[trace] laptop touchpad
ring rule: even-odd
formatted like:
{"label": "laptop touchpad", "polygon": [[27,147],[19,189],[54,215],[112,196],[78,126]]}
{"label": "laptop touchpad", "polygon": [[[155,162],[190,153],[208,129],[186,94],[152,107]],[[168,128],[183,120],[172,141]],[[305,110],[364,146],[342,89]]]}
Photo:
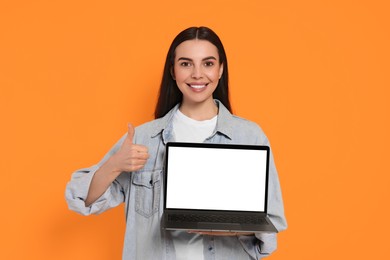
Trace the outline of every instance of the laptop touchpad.
{"label": "laptop touchpad", "polygon": [[221,230],[231,230],[240,229],[241,225],[239,224],[234,223],[230,224],[222,223],[213,223],[205,222],[201,222],[197,224],[197,225],[199,229],[204,229]]}

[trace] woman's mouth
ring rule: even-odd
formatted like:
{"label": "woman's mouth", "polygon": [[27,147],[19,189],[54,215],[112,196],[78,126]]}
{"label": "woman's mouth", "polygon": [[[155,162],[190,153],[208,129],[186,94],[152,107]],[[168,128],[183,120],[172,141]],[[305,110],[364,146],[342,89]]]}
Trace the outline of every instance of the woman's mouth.
{"label": "woman's mouth", "polygon": [[187,84],[188,86],[194,89],[199,90],[203,89],[203,88],[207,87],[208,84]]}

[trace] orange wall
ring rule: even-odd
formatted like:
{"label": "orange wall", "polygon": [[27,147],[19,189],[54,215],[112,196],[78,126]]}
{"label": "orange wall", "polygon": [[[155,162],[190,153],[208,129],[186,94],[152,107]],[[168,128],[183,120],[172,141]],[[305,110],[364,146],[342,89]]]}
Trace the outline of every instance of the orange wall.
{"label": "orange wall", "polygon": [[195,25],[206,25],[214,29],[223,40],[230,62],[232,102],[236,114],[258,122],[267,133],[272,143],[280,176],[289,228],[279,235],[279,250],[269,259],[384,259],[390,256],[387,245],[389,231],[389,158],[389,54],[390,39],[387,1],[320,0],[272,1],[243,0],[239,1],[206,0],[190,1],[93,1],[6,0],[0,2],[0,108],[1,194],[0,259],[120,259],[124,230],[123,206],[98,216],[84,217],[68,210],[64,198],[64,188],[74,170],[96,163],[126,130],[127,121],[136,125],[151,120],[167,48],[175,35],[184,28]]}

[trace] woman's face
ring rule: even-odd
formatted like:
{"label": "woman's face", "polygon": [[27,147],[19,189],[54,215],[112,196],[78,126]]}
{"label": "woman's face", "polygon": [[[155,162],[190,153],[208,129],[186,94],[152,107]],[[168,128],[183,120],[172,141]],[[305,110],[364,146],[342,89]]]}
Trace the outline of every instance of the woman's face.
{"label": "woman's face", "polygon": [[176,81],[177,86],[183,95],[183,104],[188,104],[193,105],[208,102],[213,102],[213,98],[212,95],[218,84],[220,78],[223,72],[223,64],[220,64],[218,50],[213,44],[206,40],[196,40],[187,40],[178,45],[175,51],[175,57],[172,75]]}

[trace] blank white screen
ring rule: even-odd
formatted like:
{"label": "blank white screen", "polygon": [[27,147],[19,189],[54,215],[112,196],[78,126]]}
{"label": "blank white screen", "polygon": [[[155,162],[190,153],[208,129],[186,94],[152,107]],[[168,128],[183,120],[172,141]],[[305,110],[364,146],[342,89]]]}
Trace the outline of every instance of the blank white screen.
{"label": "blank white screen", "polygon": [[208,148],[175,147],[169,147],[168,161],[167,198],[167,208],[190,209],[227,210],[252,211],[264,211],[266,171],[266,164],[267,152],[263,150],[228,149]]}

